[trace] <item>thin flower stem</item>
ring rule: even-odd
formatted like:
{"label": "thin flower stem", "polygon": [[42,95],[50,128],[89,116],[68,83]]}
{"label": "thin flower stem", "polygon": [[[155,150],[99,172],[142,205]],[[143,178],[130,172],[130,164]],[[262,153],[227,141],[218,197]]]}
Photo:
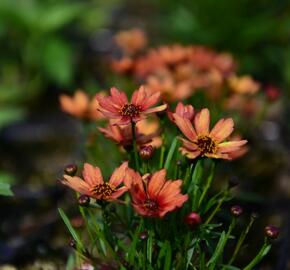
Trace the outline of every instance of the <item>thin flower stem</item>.
{"label": "thin flower stem", "polygon": [[136,124],[133,122],[131,122],[132,132],[133,144],[133,148],[135,163],[136,170],[139,171],[139,165],[138,152],[137,148],[136,133]]}
{"label": "thin flower stem", "polygon": [[268,243],[267,239],[265,239],[264,243],[258,254],[256,256],[245,268],[242,269],[245,270],[250,270],[258,264],[267,253],[267,251],[269,251],[271,247],[271,244]]}
{"label": "thin flower stem", "polygon": [[213,165],[211,167],[210,174],[207,178],[207,181],[203,191],[200,197],[198,204],[198,207],[199,209],[208,191],[211,186],[213,178],[215,163],[213,163]]}
{"label": "thin flower stem", "polygon": [[245,239],[247,235],[248,234],[250,229],[252,226],[255,219],[252,216],[251,219],[248,225],[245,230],[244,230],[240,236],[240,237],[238,241],[235,249],[233,255],[228,264],[231,265],[235,260]]}
{"label": "thin flower stem", "polygon": [[213,211],[205,222],[204,224],[209,224],[210,222],[218,211],[219,211],[224,201],[228,194],[228,190],[227,189],[224,193],[222,198],[221,198]]}
{"label": "thin flower stem", "polygon": [[162,144],[161,148],[160,157],[159,168],[161,169],[163,168],[164,158],[165,151],[164,138],[164,134],[162,134]]}

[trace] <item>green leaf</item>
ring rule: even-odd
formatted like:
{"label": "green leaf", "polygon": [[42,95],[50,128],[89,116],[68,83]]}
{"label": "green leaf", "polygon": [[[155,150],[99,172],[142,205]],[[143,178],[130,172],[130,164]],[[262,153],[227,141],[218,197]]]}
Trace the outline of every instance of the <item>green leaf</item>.
{"label": "green leaf", "polygon": [[170,148],[166,159],[164,168],[167,170],[169,169],[172,158],[175,151],[176,145],[177,147],[177,141],[178,143],[177,137],[175,137],[172,143]]}
{"label": "green leaf", "polygon": [[44,47],[43,50],[43,67],[47,73],[50,78],[54,81],[62,85],[67,85],[71,82],[72,78],[73,70],[73,54],[71,49],[69,45],[63,41],[59,39],[50,39]]}
{"label": "green leaf", "polygon": [[153,234],[151,230],[149,233],[149,235],[147,241],[147,259],[149,263],[150,265],[152,261],[152,256],[153,240]]}
{"label": "green leaf", "polygon": [[13,192],[11,191],[11,187],[9,183],[4,183],[0,182],[0,195],[7,196],[13,196]]}
{"label": "green leaf", "polygon": [[171,268],[171,264],[172,252],[170,243],[167,240],[166,245],[166,254],[164,266],[164,270],[170,270]]}
{"label": "green leaf", "polygon": [[217,261],[222,253],[227,239],[225,231],[223,231],[220,237],[219,241],[213,254],[211,258],[208,262],[207,265],[209,268],[211,270],[215,269],[215,268]]}
{"label": "green leaf", "polygon": [[221,265],[224,267],[221,269],[226,270],[242,270],[239,268],[234,266],[228,265]]}
{"label": "green leaf", "polygon": [[43,6],[42,10],[39,15],[38,21],[38,25],[37,27],[43,32],[50,32],[55,31],[61,28],[72,21],[79,16],[82,15],[83,9],[83,5],[75,4],[70,3],[72,4],[66,5],[53,5],[49,7],[47,7]]}
{"label": "green leaf", "polygon": [[17,121],[21,119],[25,116],[25,112],[21,108],[11,107],[3,107],[1,108],[0,109],[0,128],[9,124],[10,123]]}
{"label": "green leaf", "polygon": [[62,219],[70,233],[73,238],[76,242],[78,247],[82,250],[84,250],[84,246],[78,234],[74,229],[71,224],[68,218],[64,212],[61,208],[58,208],[59,213]]}

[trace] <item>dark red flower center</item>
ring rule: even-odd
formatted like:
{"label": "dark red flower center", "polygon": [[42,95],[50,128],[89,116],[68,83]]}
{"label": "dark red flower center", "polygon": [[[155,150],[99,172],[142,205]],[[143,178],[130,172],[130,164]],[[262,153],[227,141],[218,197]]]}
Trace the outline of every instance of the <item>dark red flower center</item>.
{"label": "dark red flower center", "polygon": [[101,183],[103,184],[99,184],[93,187],[91,190],[92,193],[97,196],[101,199],[105,199],[111,196],[111,195],[115,190],[114,186],[113,188],[109,183]]}
{"label": "dark red flower center", "polygon": [[151,211],[155,211],[158,210],[158,204],[155,200],[147,199],[144,203],[144,205],[147,209]]}
{"label": "dark red flower center", "polygon": [[200,135],[198,138],[196,143],[200,151],[202,156],[206,154],[212,154],[216,153],[217,149],[217,146],[215,141],[210,137],[206,135]]}
{"label": "dark red flower center", "polygon": [[141,106],[132,104],[124,104],[126,105],[122,105],[124,106],[122,107],[120,112],[122,116],[126,116],[133,117],[139,116],[141,110]]}

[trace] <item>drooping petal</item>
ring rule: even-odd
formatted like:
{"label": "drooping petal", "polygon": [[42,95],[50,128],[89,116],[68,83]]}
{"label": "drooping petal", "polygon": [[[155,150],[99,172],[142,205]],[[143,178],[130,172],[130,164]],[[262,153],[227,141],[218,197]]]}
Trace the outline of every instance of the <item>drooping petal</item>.
{"label": "drooping petal", "polygon": [[228,153],[236,150],[239,149],[239,148],[247,143],[247,140],[243,140],[239,141],[232,141],[220,143],[218,146],[219,151],[223,153]]}
{"label": "drooping petal", "polygon": [[222,119],[219,121],[217,123],[214,127],[210,133],[210,136],[218,143],[224,140],[233,132],[234,128],[234,123],[232,118],[227,118],[229,119]]}
{"label": "drooping petal", "polygon": [[182,147],[188,149],[186,150],[196,152],[194,151],[198,150],[198,146],[192,142],[189,141],[183,138],[180,138],[183,143]]}
{"label": "drooping petal", "polygon": [[151,199],[156,197],[162,188],[165,182],[166,172],[166,170],[164,169],[154,173],[151,178],[149,182],[147,191],[149,196]]}
{"label": "drooping petal", "polygon": [[90,186],[84,181],[79,177],[76,176],[72,177],[68,175],[63,175],[64,180],[61,181],[61,183],[68,186],[72,189],[82,194],[90,195]]}
{"label": "drooping petal", "polygon": [[95,167],[88,163],[85,163],[84,165],[83,174],[82,172],[84,180],[88,183],[91,187],[96,185],[104,183],[103,182],[103,178],[100,169],[97,167]]}
{"label": "drooping petal", "polygon": [[116,199],[121,196],[127,191],[128,191],[128,188],[126,186],[122,186],[124,187],[119,188],[114,192],[112,193],[110,197],[115,200]]}
{"label": "drooping petal", "polygon": [[153,113],[158,112],[160,112],[166,110],[167,106],[167,104],[164,104],[162,105],[148,109],[143,112],[145,114]]}
{"label": "drooping petal", "polygon": [[173,116],[175,120],[176,125],[177,125],[183,134],[191,141],[196,141],[194,140],[198,137],[197,136],[192,124],[191,123],[188,119],[181,117],[175,113],[174,112]]}
{"label": "drooping petal", "polygon": [[128,168],[128,162],[124,162],[119,168],[115,169],[109,181],[109,184],[113,186],[113,187],[117,187],[118,186],[124,181],[127,168]]}
{"label": "drooping petal", "polygon": [[209,111],[206,107],[205,109],[203,109],[195,116],[194,121],[196,133],[199,135],[206,135],[209,133],[210,115]]}
{"label": "drooping petal", "polygon": [[197,149],[196,151],[189,151],[185,148],[181,147],[179,149],[183,155],[184,155],[188,158],[190,159],[194,159],[198,157],[198,155],[199,157],[201,153],[200,150]]}

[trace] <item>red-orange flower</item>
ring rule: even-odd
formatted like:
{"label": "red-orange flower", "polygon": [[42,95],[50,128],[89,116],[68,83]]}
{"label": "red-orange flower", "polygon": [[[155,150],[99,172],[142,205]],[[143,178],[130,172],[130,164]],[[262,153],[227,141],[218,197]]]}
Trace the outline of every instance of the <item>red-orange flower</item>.
{"label": "red-orange flower", "polygon": [[100,111],[107,117],[111,120],[112,124],[126,125],[132,122],[137,122],[145,118],[145,115],[150,113],[162,111],[166,109],[167,105],[163,105],[156,107],[150,108],[158,102],[161,93],[155,93],[153,94],[145,89],[142,85],[140,88],[133,93],[130,103],[125,93],[115,88],[111,88],[111,96],[105,97],[97,97],[100,105]]}
{"label": "red-orange flower", "polygon": [[[93,98],[91,101],[87,94],[81,90],[77,90],[74,95],[73,97],[68,96],[63,94],[59,97],[60,104],[63,111],[79,118],[94,120],[102,119],[103,115],[98,111],[99,106],[98,102],[96,98]],[[96,97],[100,96],[104,96],[104,93],[101,92],[96,95]]]}
{"label": "red-orange flower", "polygon": [[77,176],[71,177],[73,176],[65,175],[62,177],[64,178],[61,182],[76,191],[80,193],[99,200],[103,200],[110,201],[115,200],[128,190],[127,186],[118,187],[123,183],[128,166],[128,162],[124,162],[121,166],[114,171],[108,182],[104,182],[100,169],[91,165],[92,164],[85,163],[82,175],[83,175],[83,179]]}
{"label": "red-orange flower", "polygon": [[[159,125],[155,122],[149,122],[146,120],[142,120],[137,123],[136,128],[136,142],[139,147],[147,145],[149,143],[153,146],[157,148],[161,146],[162,141],[159,135]],[[111,139],[121,146],[125,147],[125,148],[133,145],[133,141],[132,130],[131,126],[126,126],[114,125],[108,124],[106,128],[98,128],[107,138]]]}
{"label": "red-orange flower", "polygon": [[[185,105],[181,102],[178,102],[174,113],[175,113],[181,117],[186,118],[191,121],[193,121],[194,117],[194,107],[191,105]],[[171,113],[169,110],[167,113],[169,119],[173,122],[175,122],[172,111]]]}
{"label": "red-orange flower", "polygon": [[183,145],[180,149],[182,153],[191,159],[197,158],[199,156],[204,156],[212,158],[231,159],[230,153],[232,153],[239,150],[241,146],[247,143],[247,140],[229,141],[225,141],[231,134],[234,129],[234,123],[232,118],[224,119],[219,120],[216,124],[211,131],[209,130],[210,120],[210,114],[208,109],[204,109],[194,117],[194,128],[191,121],[186,118],[182,117],[175,113],[173,115],[175,119],[175,123],[186,137],[188,139],[181,138]]}
{"label": "red-orange flower", "polygon": [[134,208],[137,213],[143,216],[153,217],[157,217],[161,218],[167,213],[176,209],[177,208],[182,206],[188,199],[188,195],[182,195],[181,190],[182,180],[166,180],[166,170],[164,169],[154,173],[152,176],[148,175],[148,174],[141,177],[139,173],[132,170],[128,168],[126,177],[125,182],[130,188],[130,192],[132,199],[132,204]]}

